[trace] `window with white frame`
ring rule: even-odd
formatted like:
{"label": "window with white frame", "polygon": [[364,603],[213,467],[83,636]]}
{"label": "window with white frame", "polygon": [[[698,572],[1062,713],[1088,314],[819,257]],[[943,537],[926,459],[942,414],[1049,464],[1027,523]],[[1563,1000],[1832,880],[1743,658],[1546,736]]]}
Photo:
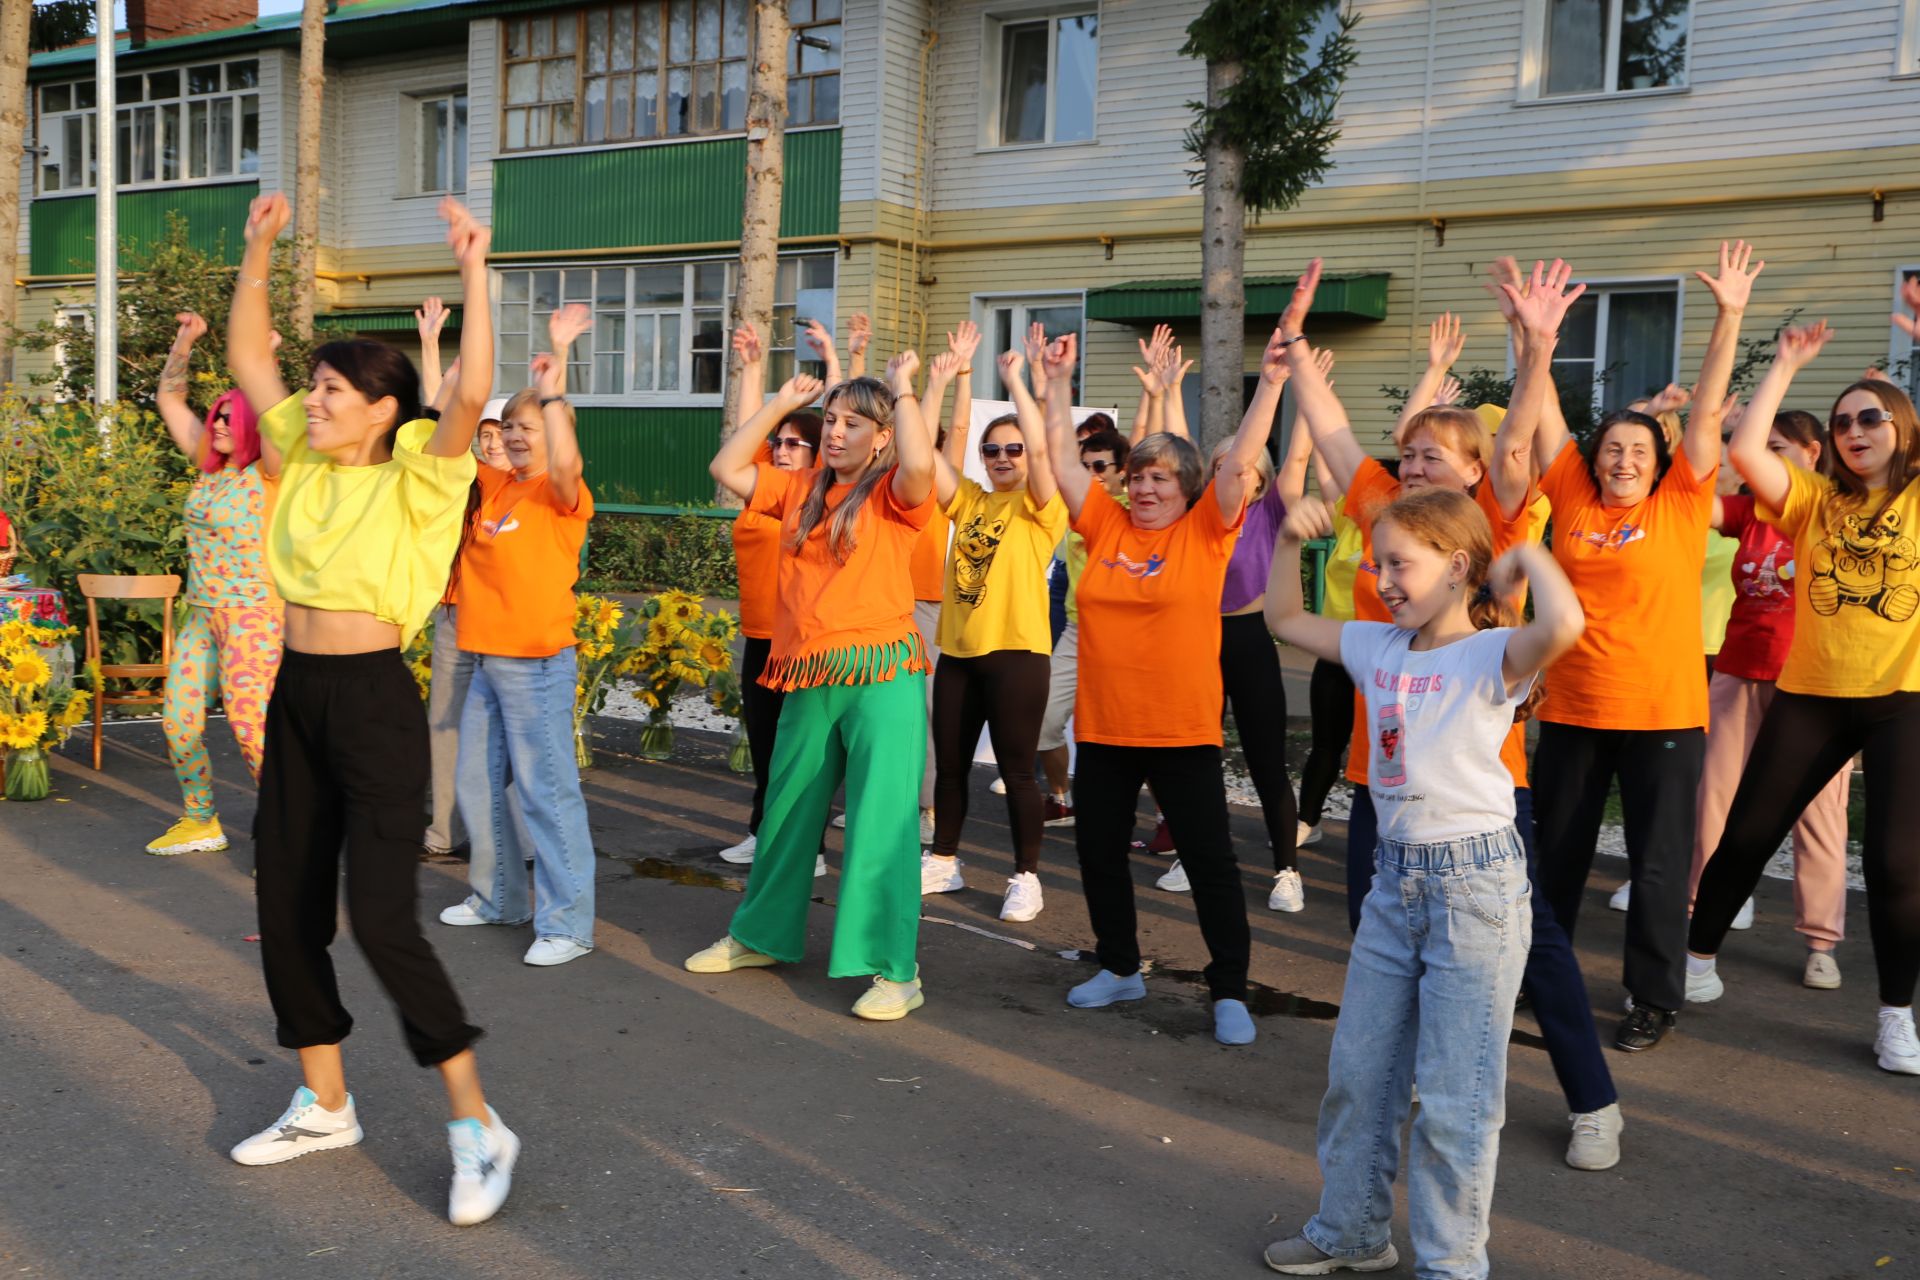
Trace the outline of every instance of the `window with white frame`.
{"label": "window with white frame", "polygon": [[1688,82],[1692,0],[1532,0],[1540,35],[1532,97],[1544,98],[1622,93],[1685,87]]}
{"label": "window with white frame", "polygon": [[412,116],[415,163],[415,194],[462,193],[466,188],[468,137],[468,98],[464,88],[438,93],[414,95],[407,100]]}
{"label": "window with white frame", "polygon": [[1096,10],[1042,13],[1035,16],[1012,15],[989,20],[990,56],[997,59],[997,85],[988,132],[989,145],[1005,147],[1093,141],[1096,128],[1099,17]]}
{"label": "window with white frame", "polygon": [[[1593,285],[1568,311],[1553,358],[1557,382],[1568,391],[1581,387],[1592,387],[1591,409],[1597,414],[1624,408],[1635,400],[1648,397],[1677,379],[1680,333],[1680,293],[1676,281]],[[1578,420],[1587,406],[1569,404],[1564,407],[1570,420]]]}
{"label": "window with white frame", "polygon": [[[572,11],[509,19],[505,24],[503,150],[521,150],[744,131],[752,39],[750,0],[633,0]],[[830,124],[838,122],[841,49],[840,0],[788,0],[793,32],[789,58],[790,125]]]}
{"label": "window with white frame", "polygon": [[[640,402],[719,403],[729,354],[726,323],[732,299],[735,263],[727,259],[501,269],[496,337],[499,384],[510,389],[530,385],[530,358],[549,349],[548,319],[560,306],[576,302],[592,308],[594,327],[576,342],[570,354],[567,383],[573,395],[619,397]],[[768,356],[768,384],[775,387],[793,376],[796,366],[796,327],[813,318],[830,325],[835,312],[835,267],[833,254],[783,256],[776,267],[775,307]],[[807,352],[799,360],[799,368],[821,377],[825,367]]]}
{"label": "window with white frame", "polygon": [[1076,404],[1079,398],[1081,371],[1085,361],[1084,296],[1078,295],[1046,295],[980,298],[976,303],[977,322],[986,341],[982,354],[988,358],[975,361],[975,395],[1003,401],[1011,398],[998,372],[998,354],[1011,350],[1024,351],[1024,343],[1030,324],[1041,323],[1049,342],[1070,333],[1077,337],[1082,355],[1074,368],[1073,383]]}
{"label": "window with white frame", "polygon": [[[1889,376],[1906,389],[1911,397],[1920,400],[1920,347],[1908,333],[1897,327],[1893,327],[1889,356]],[[1905,281],[1920,279],[1920,265],[1907,265],[1896,268],[1892,311],[1901,314],[1911,314],[1901,295],[1901,286]]]}
{"label": "window with white frame", "polygon": [[[52,350],[54,370],[67,371],[70,363],[70,343],[80,343],[84,347],[92,346],[93,308],[87,304],[70,303],[58,306],[53,317],[57,337]],[[66,379],[59,379],[54,384],[53,395],[56,400],[64,400],[68,398],[64,390]]]}
{"label": "window with white frame", "polygon": [[[260,102],[257,58],[124,74],[116,79],[115,180],[122,189],[229,179],[259,172]],[[41,85],[38,90],[39,192],[44,195],[92,191],[98,183],[98,160],[94,124],[97,107],[93,80]]]}

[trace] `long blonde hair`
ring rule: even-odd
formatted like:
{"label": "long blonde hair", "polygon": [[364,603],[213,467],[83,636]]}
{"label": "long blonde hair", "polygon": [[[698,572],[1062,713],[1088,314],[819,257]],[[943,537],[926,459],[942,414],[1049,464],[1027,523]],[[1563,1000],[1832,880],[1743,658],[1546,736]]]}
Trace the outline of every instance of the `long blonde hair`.
{"label": "long blonde hair", "polygon": [[[872,490],[893,470],[896,460],[895,442],[891,434],[885,447],[878,451],[828,521],[827,542],[830,553],[837,562],[844,565],[857,547],[856,523],[861,510]],[[875,422],[881,429],[893,431],[894,397],[884,383],[869,376],[840,382],[828,393],[823,407],[830,411],[835,401],[845,398],[850,411]],[[831,468],[823,464],[816,469],[816,476],[800,510],[788,551],[797,555],[826,514],[826,497],[836,478]]]}

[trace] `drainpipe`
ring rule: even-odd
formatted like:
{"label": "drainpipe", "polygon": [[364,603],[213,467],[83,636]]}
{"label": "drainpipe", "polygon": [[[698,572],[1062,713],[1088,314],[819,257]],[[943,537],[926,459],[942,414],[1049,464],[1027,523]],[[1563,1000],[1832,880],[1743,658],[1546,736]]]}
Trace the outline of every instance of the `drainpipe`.
{"label": "drainpipe", "polygon": [[117,129],[115,87],[116,52],[113,0],[96,0],[96,158],[98,177],[96,184],[95,279],[95,404],[104,406],[117,399],[117,304],[116,147]]}

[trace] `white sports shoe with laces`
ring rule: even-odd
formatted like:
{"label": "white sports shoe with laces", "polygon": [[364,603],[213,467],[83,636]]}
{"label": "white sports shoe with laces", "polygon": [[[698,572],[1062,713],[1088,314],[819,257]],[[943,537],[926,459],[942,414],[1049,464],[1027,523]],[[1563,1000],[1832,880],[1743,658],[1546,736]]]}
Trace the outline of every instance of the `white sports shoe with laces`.
{"label": "white sports shoe with laces", "polygon": [[364,1138],[351,1094],[340,1111],[330,1112],[319,1106],[316,1095],[304,1085],[297,1089],[288,1108],[272,1125],[235,1146],[230,1153],[232,1159],[241,1165],[260,1166],[276,1164],[314,1152],[341,1148],[357,1144]]}
{"label": "white sports shoe with laces", "polygon": [[510,1192],[513,1168],[522,1147],[519,1138],[501,1122],[496,1112],[488,1106],[489,1124],[468,1118],[448,1123],[449,1142],[454,1170],[449,1199],[449,1219],[455,1226],[475,1225],[495,1216]]}
{"label": "white sports shoe with laces", "polygon": [[1916,1037],[1915,1022],[1910,1008],[1881,1008],[1878,1017],[1878,1031],[1875,1044],[1878,1065],[1883,1070],[1899,1074],[1920,1075],[1920,1038]]}

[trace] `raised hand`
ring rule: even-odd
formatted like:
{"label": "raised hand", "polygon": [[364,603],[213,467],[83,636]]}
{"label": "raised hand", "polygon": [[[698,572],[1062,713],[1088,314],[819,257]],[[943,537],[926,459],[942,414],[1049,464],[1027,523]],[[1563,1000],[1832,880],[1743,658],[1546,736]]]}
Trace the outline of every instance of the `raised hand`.
{"label": "raised hand", "polygon": [[1332,374],[1336,361],[1335,354],[1331,348],[1319,348],[1314,351],[1312,356],[1313,362],[1330,388],[1334,385]]}
{"label": "raised hand", "polygon": [[1499,306],[1504,317],[1510,322],[1515,320],[1511,298],[1506,289],[1511,288],[1515,294],[1524,296],[1529,286],[1514,257],[1507,255],[1495,259],[1488,265],[1486,273],[1488,278],[1483,286]]}
{"label": "raised hand", "polygon": [[563,395],[563,379],[566,365],[552,353],[541,352],[533,357],[529,366],[535,388],[543,399]]}
{"label": "raised hand", "polygon": [[784,407],[783,411],[788,412],[803,408],[814,403],[826,387],[823,381],[803,373],[797,373],[781,386],[776,398]]}
{"label": "raised hand", "polygon": [[1163,395],[1166,389],[1160,378],[1157,370],[1151,367],[1144,369],[1139,366],[1130,366],[1132,372],[1140,381],[1146,394],[1153,397],[1157,397]]}
{"label": "raised hand", "polygon": [[1284,315],[1281,322],[1273,331],[1262,355],[1260,375],[1263,381],[1276,386],[1285,382],[1292,370],[1287,363],[1288,348],[1302,339],[1291,338],[1283,333],[1286,323]]}
{"label": "raised hand", "polygon": [[1920,342],[1920,278],[1907,276],[1902,279],[1900,293],[1902,302],[1911,314],[1894,313],[1891,318],[1894,325]]}
{"label": "raised hand", "polygon": [[1010,388],[1019,385],[1018,381],[1026,366],[1026,359],[1020,352],[1009,350],[998,357],[997,364],[1003,384]]}
{"label": "raised hand", "polygon": [[1069,333],[1049,344],[1044,344],[1042,351],[1042,367],[1048,381],[1064,381],[1070,379],[1077,361],[1077,335]]}
{"label": "raised hand", "polygon": [[1315,257],[1297,280],[1293,293],[1280,319],[1276,331],[1290,337],[1302,334],[1305,319],[1311,307],[1323,270],[1323,260]]}
{"label": "raised hand", "polygon": [[196,312],[184,311],[176,314],[178,328],[174,342],[175,349],[189,348],[208,331],[208,322]]}
{"label": "raised hand", "polygon": [[1551,266],[1536,261],[1531,275],[1519,290],[1504,281],[1499,287],[1506,301],[1502,312],[1533,337],[1550,341],[1556,337],[1571,304],[1585,293],[1587,286],[1583,283],[1568,289],[1567,285],[1572,273],[1572,267],[1557,258]]}
{"label": "raised hand", "polygon": [[1171,327],[1165,324],[1156,324],[1150,339],[1141,339],[1137,341],[1143,364],[1151,370],[1164,364],[1173,347],[1173,336]]}
{"label": "raised hand", "polygon": [[1155,375],[1168,394],[1177,394],[1180,386],[1195,361],[1183,359],[1183,347],[1170,345],[1163,350],[1161,358],[1154,367]]}
{"label": "raised hand", "polygon": [[1720,246],[1717,276],[1696,270],[1695,275],[1712,293],[1722,311],[1744,311],[1750,298],[1753,282],[1765,267],[1764,261],[1756,263],[1748,270],[1753,252],[1753,247],[1741,239],[1730,243],[1723,241]]}
{"label": "raised hand", "polygon": [[1280,527],[1280,535],[1289,541],[1302,542],[1334,535],[1334,523],[1331,509],[1318,496],[1306,495],[1289,503]]}
{"label": "raised hand", "polygon": [[890,359],[886,367],[887,382],[896,397],[914,394],[914,378],[920,367],[920,359],[917,353],[909,349],[900,352]]}
{"label": "raised hand", "polygon": [[738,365],[753,365],[761,363],[765,355],[763,340],[756,327],[749,321],[736,328],[731,335],[731,345]]}
{"label": "raised hand", "polygon": [[291,208],[284,194],[276,191],[255,197],[251,202],[243,237],[248,244],[258,241],[272,242],[285,228],[291,219]]}
{"label": "raised hand", "polygon": [[960,361],[959,368],[969,367],[981,341],[981,336],[977,325],[970,320],[962,322],[947,335],[949,351],[956,355]]}
{"label": "raised hand", "polygon": [[439,202],[438,215],[448,223],[447,242],[462,270],[483,269],[491,235],[490,229],[476,222],[467,208],[460,202],[449,195]]}
{"label": "raised hand", "polygon": [[558,352],[570,347],[575,340],[593,327],[593,317],[588,307],[579,303],[570,303],[553,312],[549,317],[548,328],[552,351]]}
{"label": "raised hand", "polygon": [[1487,584],[1490,593],[1495,599],[1508,600],[1520,598],[1528,580],[1523,547],[1515,547],[1510,549],[1493,562],[1489,570]]}
{"label": "raised hand", "polygon": [[1796,373],[1815,358],[1833,336],[1833,331],[1824,319],[1814,324],[1784,329],[1779,337],[1774,364],[1789,373]]}
{"label": "raised hand", "polygon": [[1463,391],[1463,385],[1457,377],[1449,375],[1442,382],[1435,395],[1434,407],[1450,407],[1457,404]]}
{"label": "raised hand", "polygon": [[1025,357],[1029,365],[1043,367],[1044,353],[1048,346],[1043,324],[1034,320],[1028,327],[1024,342]]}
{"label": "raised hand", "polygon": [[1745,406],[1740,402],[1738,393],[1730,393],[1723,404],[1720,418],[1722,435],[1729,435],[1737,429],[1745,413]]}
{"label": "raised hand", "polygon": [[860,355],[866,351],[871,340],[872,332],[870,317],[865,313],[856,312],[849,318],[850,332],[849,349],[850,355]]}
{"label": "raised hand", "polygon": [[1450,368],[1459,358],[1464,348],[1464,331],[1460,319],[1450,312],[1444,312],[1430,324],[1429,347],[1429,366],[1435,368]]}
{"label": "raised hand", "polygon": [[418,334],[422,342],[437,342],[449,312],[442,299],[436,296],[429,296],[414,313]]}
{"label": "raised hand", "polygon": [[1897,386],[1884,369],[1877,366],[1869,366],[1861,376],[1862,380],[1886,382]]}
{"label": "raised hand", "polygon": [[928,361],[928,385],[930,389],[936,386],[944,387],[950,384],[963,366],[961,358],[957,353],[950,349],[936,355]]}
{"label": "raised hand", "polygon": [[804,328],[804,334],[807,344],[821,361],[827,361],[834,352],[834,344],[832,335],[818,319],[808,319]]}
{"label": "raised hand", "polygon": [[1664,412],[1676,412],[1692,400],[1692,390],[1671,383],[1649,398],[1646,413],[1650,416],[1657,416]]}

